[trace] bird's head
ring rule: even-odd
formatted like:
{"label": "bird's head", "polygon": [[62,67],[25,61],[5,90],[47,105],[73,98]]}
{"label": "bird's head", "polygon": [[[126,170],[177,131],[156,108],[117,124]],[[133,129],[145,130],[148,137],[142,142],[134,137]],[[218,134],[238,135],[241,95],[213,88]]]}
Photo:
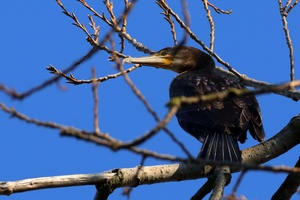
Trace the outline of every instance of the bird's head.
{"label": "bird's head", "polygon": [[208,68],[212,68],[216,66],[212,58],[207,54],[196,48],[187,46],[180,46],[178,47],[169,47],[162,49],[150,56],[145,57],[131,58],[131,57],[123,59],[123,63],[131,63],[138,64],[160,68],[171,70],[175,72],[180,73],[191,70],[198,70]]}

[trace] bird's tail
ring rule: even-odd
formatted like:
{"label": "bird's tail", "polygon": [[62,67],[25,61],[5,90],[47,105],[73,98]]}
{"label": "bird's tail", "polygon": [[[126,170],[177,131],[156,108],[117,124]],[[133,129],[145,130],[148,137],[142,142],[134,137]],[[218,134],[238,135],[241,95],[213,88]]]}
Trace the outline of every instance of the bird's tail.
{"label": "bird's tail", "polygon": [[216,161],[237,162],[241,163],[242,159],[241,157],[241,153],[239,148],[237,138],[231,134],[214,132],[214,133],[207,134],[207,135],[203,143],[203,145],[199,154],[198,157],[199,158],[207,160]]}

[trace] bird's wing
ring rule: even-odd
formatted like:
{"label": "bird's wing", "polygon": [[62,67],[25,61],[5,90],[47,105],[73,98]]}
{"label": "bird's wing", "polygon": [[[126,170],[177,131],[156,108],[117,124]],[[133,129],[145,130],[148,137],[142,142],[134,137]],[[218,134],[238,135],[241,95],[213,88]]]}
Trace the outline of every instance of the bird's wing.
{"label": "bird's wing", "polygon": [[[259,107],[254,95],[247,95],[249,96],[234,97],[230,97],[222,101],[218,100],[209,103],[201,102],[194,104],[182,106],[176,115],[180,124],[186,123],[190,124],[194,124],[200,127],[212,128],[219,127],[237,128],[241,131],[250,129],[250,132],[254,139],[261,141],[264,137]],[[179,96],[198,96],[222,91],[231,88],[235,88],[240,89],[244,88],[242,85],[228,78],[210,74],[203,72],[193,72],[182,74],[176,77],[171,84],[170,89],[170,97]]]}

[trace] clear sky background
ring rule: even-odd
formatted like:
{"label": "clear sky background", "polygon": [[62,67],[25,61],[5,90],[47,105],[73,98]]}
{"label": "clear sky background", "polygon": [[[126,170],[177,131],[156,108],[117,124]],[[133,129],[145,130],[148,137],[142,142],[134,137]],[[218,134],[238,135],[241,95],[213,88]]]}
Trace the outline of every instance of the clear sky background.
{"label": "clear sky background", "polygon": [[[52,77],[45,67],[51,64],[60,69],[64,69],[86,53],[91,48],[85,39],[86,35],[70,23],[74,22],[65,16],[55,1],[18,1],[12,0],[1,3],[0,10],[1,29],[0,34],[0,83],[21,92],[25,91]],[[128,168],[140,165],[141,157],[126,151],[117,152],[72,138],[61,138],[58,131],[40,127],[12,118],[4,112],[0,112],[0,150],[1,154],[0,181],[10,181],[36,177],[88,173],[97,173],[116,168]],[[238,71],[252,78],[273,83],[281,83],[289,80],[289,53],[286,43],[277,1],[255,1],[244,1],[217,2],[217,6],[226,10],[233,9],[232,15],[220,15],[212,11],[216,29],[215,52]],[[74,126],[81,129],[93,130],[93,100],[91,85],[72,86],[61,79],[58,84],[54,84],[22,101],[12,99],[0,91],[0,101],[33,118],[45,121],[53,121],[68,126]],[[99,89],[99,101],[100,129],[116,138],[127,140],[134,138],[152,128],[156,123],[139,100],[134,95],[122,77],[101,83]],[[127,32],[146,46],[156,51],[164,47],[173,45],[172,37],[167,23],[161,14],[162,10],[152,1],[139,1],[128,19]],[[176,74],[170,71],[158,70],[154,68],[143,67],[130,73],[130,77],[162,119],[167,111],[165,105],[168,101],[168,86]],[[271,137],[285,126],[293,116],[299,114],[299,103],[282,96],[271,94],[257,96],[262,112],[267,139]],[[205,179],[188,181],[139,186],[132,191],[130,199],[189,199],[203,183]],[[237,196],[242,195],[251,200],[270,198],[285,178],[286,174],[253,171],[246,174],[237,192]],[[93,185],[67,188],[42,190],[15,194],[1,198],[9,200],[30,199],[92,199],[96,191]],[[98,52],[93,58],[83,64],[72,73],[78,79],[91,79],[91,67],[96,67],[98,77],[117,72],[113,63],[108,62],[108,55],[104,52]],[[191,18],[191,30],[209,46],[209,26],[201,1],[188,1]],[[295,76],[299,79],[300,39],[300,9],[299,5],[288,15],[288,23],[295,52]],[[156,152],[184,156],[183,152],[162,132],[142,146]],[[174,117],[168,126],[196,157],[202,145],[182,130]],[[285,154],[265,164],[280,165],[294,166],[299,156],[299,145]],[[74,11],[77,17],[88,27],[87,14],[91,13],[75,1],[62,1],[69,11]],[[125,55],[138,56],[144,55],[126,42]],[[90,2],[99,13],[107,12],[101,0]],[[122,189],[116,189],[109,199],[126,199],[122,194]],[[169,163],[153,159],[146,159],[145,166]],[[239,145],[242,149],[258,144],[250,136],[245,145]],[[231,184],[225,189],[225,194],[230,194],[238,174],[234,174]],[[123,8],[123,1],[115,1],[114,7],[119,15]],[[173,8],[181,15],[180,1],[173,1]],[[102,35],[108,30],[107,25],[98,20]],[[187,44],[195,47],[202,48],[190,39]],[[177,24],[178,39],[180,39],[183,32]],[[296,194],[292,199],[299,199],[300,195]],[[65,91],[60,90],[60,86],[66,87]],[[127,64],[125,68],[132,66]]]}

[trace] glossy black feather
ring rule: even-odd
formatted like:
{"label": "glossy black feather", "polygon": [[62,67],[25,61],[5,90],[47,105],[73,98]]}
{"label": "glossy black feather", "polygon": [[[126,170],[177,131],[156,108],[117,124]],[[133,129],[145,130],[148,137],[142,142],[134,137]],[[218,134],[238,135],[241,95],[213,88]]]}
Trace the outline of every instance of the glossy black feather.
{"label": "glossy black feather", "polygon": [[[217,160],[225,160],[235,162],[241,162],[241,156],[237,141],[244,143],[246,139],[246,134],[249,129],[253,138],[262,142],[265,136],[262,123],[259,107],[256,98],[252,95],[248,95],[248,96],[228,98],[222,101],[215,101],[208,103],[200,103],[189,105],[185,105],[180,109],[176,115],[180,126],[187,132],[203,143],[203,146],[199,155],[200,158],[203,158]],[[172,82],[170,86],[170,98],[178,96],[184,96],[188,97],[199,96],[206,94],[213,93],[232,88],[242,89],[244,86],[226,77],[218,75],[214,72],[215,68],[205,68],[203,69],[186,71],[178,75]]]}

